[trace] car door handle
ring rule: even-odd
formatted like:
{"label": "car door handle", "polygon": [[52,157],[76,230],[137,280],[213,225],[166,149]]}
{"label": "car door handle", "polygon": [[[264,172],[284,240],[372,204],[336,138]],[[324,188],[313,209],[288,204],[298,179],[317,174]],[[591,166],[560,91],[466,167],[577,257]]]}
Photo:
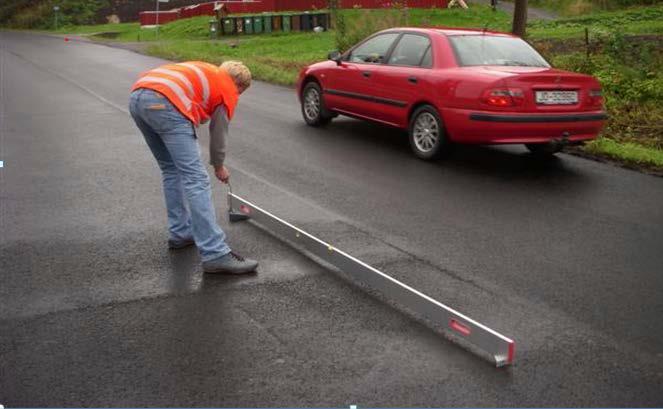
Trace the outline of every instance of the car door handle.
{"label": "car door handle", "polygon": [[418,81],[416,77],[412,76],[410,78],[409,76],[407,80],[411,83],[412,83],[416,84]]}
{"label": "car door handle", "polygon": [[362,74],[364,77],[369,78],[371,76],[371,72],[367,71],[363,71]]}

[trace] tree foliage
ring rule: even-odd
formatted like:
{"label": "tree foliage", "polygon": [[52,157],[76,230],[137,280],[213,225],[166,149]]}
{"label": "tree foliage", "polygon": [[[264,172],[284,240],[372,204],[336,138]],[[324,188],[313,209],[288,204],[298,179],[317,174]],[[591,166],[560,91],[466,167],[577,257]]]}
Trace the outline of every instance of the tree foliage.
{"label": "tree foliage", "polygon": [[24,28],[33,29],[37,28],[44,29],[52,28],[55,22],[55,14],[53,7],[58,6],[58,25],[72,25],[91,24],[97,22],[97,12],[103,7],[108,7],[109,0],[14,0],[0,6],[0,25],[16,28]]}

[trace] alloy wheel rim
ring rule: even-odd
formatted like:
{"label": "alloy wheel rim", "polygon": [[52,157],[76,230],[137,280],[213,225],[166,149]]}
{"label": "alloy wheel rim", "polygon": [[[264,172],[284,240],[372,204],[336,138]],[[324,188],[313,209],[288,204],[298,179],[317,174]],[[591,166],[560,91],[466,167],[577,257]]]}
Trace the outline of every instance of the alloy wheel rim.
{"label": "alloy wheel rim", "polygon": [[425,153],[429,152],[434,149],[438,142],[439,138],[439,124],[435,117],[430,112],[425,112],[420,114],[415,121],[413,134],[414,138],[414,142],[418,150]]}
{"label": "alloy wheel rim", "polygon": [[312,88],[307,91],[305,96],[304,105],[304,110],[306,117],[310,120],[314,120],[318,117],[320,110],[320,96],[317,90]]}

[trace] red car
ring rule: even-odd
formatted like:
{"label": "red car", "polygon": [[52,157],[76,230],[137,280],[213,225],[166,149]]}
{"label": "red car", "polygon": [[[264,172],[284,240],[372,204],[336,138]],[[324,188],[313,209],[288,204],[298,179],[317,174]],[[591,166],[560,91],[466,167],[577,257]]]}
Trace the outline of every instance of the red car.
{"label": "red car", "polygon": [[479,30],[396,28],[376,33],[343,54],[331,52],[327,61],[310,65],[301,71],[297,87],[304,119],[311,126],[325,125],[339,114],[374,121],[408,130],[411,147],[415,154],[422,159],[432,159],[445,152],[451,143],[476,144],[525,144],[533,153],[554,154],[568,144],[576,144],[596,138],[606,120],[600,83],[591,76],[554,69],[541,55],[526,42],[514,35]]}

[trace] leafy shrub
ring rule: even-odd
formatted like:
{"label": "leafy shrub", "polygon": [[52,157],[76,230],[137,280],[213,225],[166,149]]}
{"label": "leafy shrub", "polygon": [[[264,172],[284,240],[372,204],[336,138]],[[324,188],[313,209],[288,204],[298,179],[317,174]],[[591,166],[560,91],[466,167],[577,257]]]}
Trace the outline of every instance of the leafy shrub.
{"label": "leafy shrub", "polygon": [[567,70],[594,75],[602,84],[609,120],[604,133],[606,137],[622,141],[635,142],[663,150],[663,73],[659,68],[663,63],[663,51],[654,49],[651,45],[643,45],[639,42],[630,41],[619,33],[608,33],[598,40],[601,44],[601,52],[588,56],[583,53],[574,53],[554,57],[554,65]]}
{"label": "leafy shrub", "polygon": [[58,24],[62,26],[65,25],[75,25],[90,24],[95,22],[97,12],[103,7],[108,6],[108,0],[45,0],[41,1],[35,0],[21,0],[10,2],[0,8],[0,25],[6,25],[14,28],[37,29],[48,29],[53,27],[55,22],[53,7],[57,4],[60,8],[58,15]]}
{"label": "leafy shrub", "polygon": [[371,10],[355,7],[357,15],[351,15],[346,12],[339,12],[339,0],[330,0],[328,4],[331,12],[333,24],[335,28],[335,45],[338,50],[342,52],[346,51],[358,42],[370,35],[378,31],[394,27],[403,26],[408,24],[409,16],[409,11],[404,2],[398,1],[392,2],[392,7],[387,10]]}
{"label": "leafy shrub", "polygon": [[538,20],[531,23],[530,27],[551,28],[570,28],[603,27],[609,30],[615,27],[619,27],[630,23],[634,23],[646,21],[659,21],[663,20],[663,5],[659,4],[646,7],[642,7],[619,11],[613,11],[592,13],[588,13],[582,16],[566,18],[558,20]]}
{"label": "leafy shrub", "polygon": [[551,9],[566,15],[580,15],[591,12],[622,9],[635,6],[646,6],[659,4],[661,0],[529,0],[530,5]]}

